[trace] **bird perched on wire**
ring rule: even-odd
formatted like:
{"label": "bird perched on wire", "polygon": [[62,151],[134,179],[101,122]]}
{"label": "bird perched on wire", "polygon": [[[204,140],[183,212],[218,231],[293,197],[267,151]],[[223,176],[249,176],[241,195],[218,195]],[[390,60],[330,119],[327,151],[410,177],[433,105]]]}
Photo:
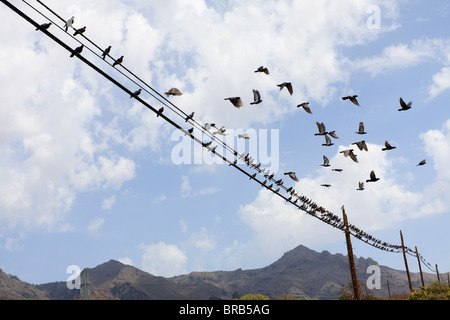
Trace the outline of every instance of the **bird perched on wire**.
{"label": "bird perched on wire", "polygon": [[293,93],[293,88],[291,83],[289,82],[284,82],[276,86],[280,87],[280,91],[284,88],[286,88],[290,94],[291,96]]}
{"label": "bird perched on wire", "polygon": [[74,16],[71,17],[71,18],[66,21],[68,22],[66,22],[64,27],[66,32],[67,32],[69,27],[73,27],[72,26],[74,22]]}
{"label": "bird perched on wire", "polygon": [[256,73],[261,72],[267,74],[265,75],[269,75],[269,71],[266,67],[262,66],[261,66],[255,71],[254,72]]}
{"label": "bird perched on wire", "polygon": [[131,96],[130,94],[130,98],[136,97],[139,96],[142,90],[140,87],[137,91],[135,91]]}
{"label": "bird perched on wire", "polygon": [[42,24],[37,28],[36,27],[36,31],[41,30],[46,30],[52,25],[51,21],[50,23],[46,23]]}
{"label": "bird perched on wire", "polygon": [[375,182],[379,180],[380,180],[380,179],[376,177],[374,170],[373,169],[370,173],[370,179],[366,180],[366,182]]}
{"label": "bird perched on wire", "polygon": [[421,161],[415,166],[421,166],[426,164],[426,160],[425,159]]}
{"label": "bird perched on wire", "polygon": [[357,141],[359,142],[352,143],[352,145],[356,145],[359,149],[359,150],[363,150],[368,151],[368,148],[366,143],[363,139],[362,141]]}
{"label": "bird perched on wire", "polygon": [[382,151],[391,150],[396,148],[395,146],[391,146],[388,142],[389,141],[385,141],[385,148],[382,148]]}
{"label": "bird perched on wire", "polygon": [[355,189],[360,191],[364,190],[364,183],[363,182],[359,182],[358,185],[358,187],[359,188]]}
{"label": "bird perched on wire", "polygon": [[191,119],[192,121],[194,114],[194,112],[191,113],[191,114],[186,117],[185,122],[186,122]]}
{"label": "bird perched on wire", "polygon": [[324,167],[328,167],[330,166],[329,161],[329,160],[324,154],[323,158],[323,162],[324,160],[323,164],[320,165]]}
{"label": "bird perched on wire", "polygon": [[363,134],[367,134],[367,132],[365,132],[364,125],[364,124],[365,123],[361,122],[360,121],[358,131],[354,133],[356,133],[361,135]]}
{"label": "bird perched on wire", "polygon": [[164,107],[162,107],[158,110],[157,115],[158,118],[164,111]]}
{"label": "bird perched on wire", "polygon": [[402,98],[399,99],[400,103],[401,109],[398,109],[398,111],[405,111],[410,109],[412,105],[412,102],[409,102],[407,105]]}
{"label": "bird perched on wire", "polygon": [[230,97],[228,98],[223,99],[225,100],[229,100],[236,108],[240,108],[244,106],[242,101],[240,97]]}
{"label": "bird perched on wire", "polygon": [[348,149],[346,150],[340,151],[340,153],[343,153],[345,157],[350,157],[354,162],[358,163],[357,156],[353,153],[353,149]]}
{"label": "bird perched on wire", "polygon": [[356,98],[359,96],[357,95],[351,95],[353,96],[348,96],[342,97],[342,100],[349,100],[354,104],[357,106],[360,106],[358,100]]}
{"label": "bird perched on wire", "polygon": [[165,94],[167,97],[172,96],[181,96],[182,94],[182,92],[177,88],[172,88],[166,92],[165,93]]}
{"label": "bird perched on wire", "polygon": [[254,101],[249,104],[253,105],[258,104],[262,102],[261,97],[261,96],[258,90],[253,89],[253,91]]}
{"label": "bird perched on wire", "polygon": [[224,126],[223,126],[215,132],[214,131],[213,135],[219,134],[220,135],[227,135],[226,130]]}
{"label": "bird perched on wire", "polygon": [[124,56],[119,57],[116,61],[115,59],[115,62],[113,63],[113,67],[115,67],[117,65],[121,64],[123,62]]}
{"label": "bird perched on wire", "polygon": [[103,51],[102,55],[102,59],[105,60],[106,56],[110,53],[111,50],[111,46],[109,46]]}
{"label": "bird perched on wire", "polygon": [[82,45],[78,47],[73,50],[70,56],[72,58],[73,56],[81,54],[82,50],[83,51],[84,46],[82,43]]}
{"label": "bird perched on wire", "polygon": [[204,127],[203,128],[208,131],[213,127],[217,129],[215,123],[205,123]]}
{"label": "bird perched on wire", "polygon": [[303,108],[307,113],[312,114],[312,112],[309,106],[309,102],[304,102],[302,103],[298,105],[297,104],[297,108]]}
{"label": "bird perched on wire", "polygon": [[291,179],[297,182],[299,182],[299,179],[296,177],[295,172],[285,172],[284,175],[288,175]]}
{"label": "bird perched on wire", "polygon": [[86,30],[86,26],[83,27],[78,29],[77,28],[74,34],[72,35],[75,36],[79,34],[83,34]]}

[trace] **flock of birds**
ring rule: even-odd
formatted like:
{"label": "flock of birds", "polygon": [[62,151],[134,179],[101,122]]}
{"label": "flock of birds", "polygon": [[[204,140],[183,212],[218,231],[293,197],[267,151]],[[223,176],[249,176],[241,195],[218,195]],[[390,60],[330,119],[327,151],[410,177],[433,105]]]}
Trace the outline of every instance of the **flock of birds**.
{"label": "flock of birds", "polygon": [[[358,228],[352,224],[345,225],[342,219],[317,204],[305,196],[300,194],[292,187],[285,187],[283,179],[275,179],[275,173],[268,172],[265,168],[261,168],[261,163],[256,163],[250,154],[244,152],[241,154],[233,150],[234,155],[236,158],[232,161],[222,158],[228,162],[230,166],[237,166],[239,158],[250,168],[255,170],[256,172],[252,174],[246,173],[250,178],[255,180],[267,189],[282,196],[287,201],[309,214],[336,228],[352,233],[355,237],[379,249],[393,252],[402,250],[402,246],[389,244],[378,239]],[[328,131],[323,123],[317,123],[318,131],[315,136],[325,136],[325,142],[322,146],[329,146],[333,145],[330,136],[334,139],[339,139],[334,131]],[[226,130],[223,126],[219,128],[213,123],[206,123],[202,128],[209,133],[211,128],[215,128],[218,130],[213,133],[213,137],[226,134]],[[73,28],[74,17],[72,17],[65,23],[64,30],[67,32],[71,26],[75,31],[74,36],[82,34],[86,31],[86,27],[77,29]],[[229,100],[235,108],[242,108],[244,104],[241,98],[237,96],[225,98],[225,100]],[[280,90],[286,89],[291,96],[293,93],[293,87],[291,82],[284,82],[277,85]],[[217,145],[213,146],[212,145],[214,139],[208,142],[202,142],[202,146],[206,148],[211,152],[216,154]],[[348,149],[340,152],[346,157],[350,157],[355,162],[359,162],[352,149]],[[178,88],[172,88],[165,93],[166,97],[175,96],[179,96],[183,94]],[[258,90],[253,89],[254,101],[249,104],[256,105],[262,102],[261,96]],[[348,100],[357,106],[360,106],[356,95],[342,97],[343,100]],[[401,97],[400,102],[401,107],[398,111],[405,111],[411,108],[412,102],[406,104]],[[81,54],[85,45],[81,44],[82,45],[72,50],[70,57]],[[298,183],[299,180],[294,171],[290,171],[283,174]],[[312,113],[308,102],[304,102],[296,106],[303,109],[308,113]],[[101,52],[102,59],[110,57],[111,45]],[[364,140],[354,143],[360,150],[368,150]],[[266,67],[262,66],[253,72],[269,75],[269,71]],[[365,182],[375,182],[379,180],[374,171],[371,171],[370,178]],[[120,56],[118,59],[114,59],[112,66],[115,67],[119,65],[123,62],[124,56]],[[366,134],[363,122],[360,122],[357,134]],[[49,28],[52,23],[46,23],[39,26],[36,30],[45,30]],[[194,111],[184,118],[185,122],[194,121]],[[324,155],[322,167],[330,167],[329,159]],[[397,148],[392,146],[386,141],[384,151],[391,150]],[[130,98],[136,97],[141,94],[142,89],[139,89],[130,95]],[[163,106],[157,111],[157,118],[165,111]],[[364,183],[359,181],[358,190],[364,190]],[[249,139],[248,134],[240,134],[238,138]],[[264,181],[257,180],[258,173],[264,177]],[[193,128],[186,130],[188,134],[193,135]],[[281,189],[285,189],[286,197],[280,194]],[[423,165],[426,163],[423,159],[418,165]],[[335,168],[333,171],[341,172],[343,170]],[[405,246],[406,251],[415,252]],[[323,187],[331,187],[327,183]]]}

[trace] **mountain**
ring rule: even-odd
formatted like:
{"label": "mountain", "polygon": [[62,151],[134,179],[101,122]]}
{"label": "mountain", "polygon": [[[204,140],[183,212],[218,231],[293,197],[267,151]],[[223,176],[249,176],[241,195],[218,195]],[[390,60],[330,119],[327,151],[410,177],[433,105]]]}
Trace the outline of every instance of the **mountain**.
{"label": "mountain", "polygon": [[[273,299],[287,295],[312,299],[335,299],[340,298],[342,286],[350,283],[350,270],[347,256],[340,254],[332,254],[327,251],[316,252],[301,245],[286,253],[278,260],[263,268],[247,270],[238,269],[233,271],[196,272],[169,278],[155,276],[131,266],[112,260],[92,268],[86,269],[92,281],[93,294],[90,295],[90,299],[151,300],[198,300],[238,298],[246,293],[261,293]],[[0,272],[0,298],[21,299],[38,299],[65,300],[80,299],[80,290],[69,290],[65,282],[54,282],[33,286]],[[406,272],[379,265],[381,277],[381,290],[374,289],[370,292],[376,296],[388,297],[387,280],[389,280],[391,294],[407,294],[409,290]],[[367,273],[368,267],[379,263],[369,258],[354,258],[358,281],[365,283],[372,273]],[[420,274],[410,273],[414,289],[420,288]],[[437,280],[435,275],[424,273],[425,283]]]}

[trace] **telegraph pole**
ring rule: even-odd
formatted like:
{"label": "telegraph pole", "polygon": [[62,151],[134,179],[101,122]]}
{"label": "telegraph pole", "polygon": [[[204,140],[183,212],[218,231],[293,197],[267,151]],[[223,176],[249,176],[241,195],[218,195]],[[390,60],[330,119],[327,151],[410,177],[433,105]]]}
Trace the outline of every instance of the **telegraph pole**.
{"label": "telegraph pole", "polygon": [[354,295],[355,300],[360,300],[360,296],[358,283],[355,269],[354,260],[351,241],[348,223],[347,217],[345,211],[344,206],[342,206],[343,218],[345,229],[345,235],[348,253],[352,283]]}
{"label": "telegraph pole", "polygon": [[438,265],[436,263],[435,267],[436,265],[436,270],[438,282],[440,285],[440,277],[438,269]]}
{"label": "telegraph pole", "polygon": [[407,260],[406,256],[404,243],[403,238],[402,231],[400,230],[401,243],[402,245],[403,254],[405,265],[408,281],[410,292],[414,291],[413,290],[410,276],[408,267]]}
{"label": "telegraph pole", "polygon": [[422,287],[425,287],[423,276],[422,269],[421,270],[421,265],[418,252],[417,247],[416,245],[415,247],[416,255],[418,262],[420,274],[421,279]]}

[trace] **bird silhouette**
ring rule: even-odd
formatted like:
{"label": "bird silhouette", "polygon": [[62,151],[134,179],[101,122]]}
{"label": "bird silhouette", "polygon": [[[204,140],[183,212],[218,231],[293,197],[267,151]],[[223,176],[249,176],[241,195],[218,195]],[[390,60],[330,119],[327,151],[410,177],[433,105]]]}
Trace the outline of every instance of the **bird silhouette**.
{"label": "bird silhouette", "polygon": [[224,126],[223,126],[215,132],[214,131],[213,135],[219,134],[220,135],[227,135],[226,130]]}
{"label": "bird silhouette", "polygon": [[364,124],[365,123],[361,122],[359,124],[359,130],[355,133],[360,134],[366,134],[368,133],[364,131]]}
{"label": "bird silhouette", "polygon": [[368,151],[368,148],[366,143],[363,139],[362,141],[357,141],[359,142],[352,143],[352,145],[356,145],[359,149],[359,150],[363,150]]}
{"label": "bird silhouette", "polygon": [[341,169],[336,168],[332,169],[332,171],[341,172],[344,170],[342,169]]}
{"label": "bird silhouette", "polygon": [[189,128],[191,129],[187,130],[187,133],[185,134],[186,136],[188,132],[189,134],[191,137],[194,129],[195,128]]}
{"label": "bird silhouette", "polygon": [[164,111],[164,107],[162,107],[158,110],[157,117],[159,117]]}
{"label": "bird silhouette", "polygon": [[325,127],[324,123],[322,123],[316,122],[317,128],[318,126],[318,130],[319,132],[314,134],[317,136],[318,135],[325,135],[329,133],[326,131],[326,127]]}
{"label": "bird silhouette", "polygon": [[360,191],[364,190],[364,182],[359,182],[358,187],[358,189],[355,189]]}
{"label": "bird silhouette", "polygon": [[370,179],[366,180],[366,182],[375,182],[379,180],[380,180],[380,179],[376,177],[375,172],[372,170],[370,173]]}
{"label": "bird silhouette", "polygon": [[85,26],[82,28],[77,29],[73,35],[74,36],[78,35],[79,34],[83,34],[86,30],[86,26]]}
{"label": "bird silhouette", "polygon": [[106,56],[110,53],[111,50],[111,46],[109,46],[103,51],[102,55],[102,59],[105,60]]}
{"label": "bird silhouette", "polygon": [[250,139],[249,135],[247,134],[238,134],[238,138],[242,138],[247,140]]}
{"label": "bird silhouette", "polygon": [[205,147],[207,147],[212,144],[212,141],[208,141],[210,142],[202,142],[202,146]]}
{"label": "bird silhouette", "polygon": [[401,109],[398,109],[398,111],[405,111],[410,109],[412,105],[412,102],[409,102],[407,105],[402,98],[399,99],[400,103]]}
{"label": "bird silhouette", "polygon": [[249,104],[253,105],[258,104],[262,102],[261,97],[261,96],[258,90],[253,89],[254,101]]}
{"label": "bird silhouette", "polygon": [[320,165],[324,167],[328,167],[330,166],[329,161],[329,160],[324,154],[323,158],[323,162],[324,160],[323,164]]}
{"label": "bird silhouette", "polygon": [[360,106],[358,100],[356,98],[359,96],[357,95],[351,95],[353,96],[348,96],[342,97],[342,100],[349,100],[354,104],[357,106]]}
{"label": "bird silhouette", "polygon": [[254,72],[256,73],[261,72],[266,74],[269,75],[269,71],[266,67],[262,66],[261,66],[255,71]]}
{"label": "bird silhouette", "polygon": [[130,98],[136,97],[139,96],[142,90],[140,87],[139,89],[132,94],[131,93]]}
{"label": "bird silhouette", "polygon": [[307,113],[312,114],[312,112],[309,106],[309,102],[304,102],[302,103],[298,105],[297,104],[297,108],[301,108],[300,107],[304,109]]}
{"label": "bird silhouette", "polygon": [[66,22],[64,27],[66,32],[68,31],[68,28],[72,26],[74,22],[74,16],[73,16],[68,20],[66,21],[68,22]]}
{"label": "bird silhouette", "polygon": [[175,88],[172,88],[166,92],[165,93],[166,96],[168,97],[172,95],[173,96],[181,96],[182,94],[182,93],[179,89]]}
{"label": "bird silhouette", "polygon": [[389,141],[385,141],[385,148],[382,148],[382,151],[391,150],[396,148],[395,146],[391,146],[388,142]]}
{"label": "bird silhouette", "polygon": [[186,122],[191,119],[192,121],[194,114],[194,112],[191,113],[191,114],[186,117],[185,122]]}
{"label": "bird silhouette", "polygon": [[115,59],[115,62],[113,63],[113,67],[115,67],[117,65],[121,64],[123,62],[124,56],[119,57],[116,61]]}
{"label": "bird silhouette", "polygon": [[331,186],[330,184],[321,184],[321,186],[328,188],[332,187]]}
{"label": "bird silhouette", "polygon": [[208,131],[213,127],[217,129],[215,123],[205,123],[204,128],[204,129]]}
{"label": "bird silhouette", "polygon": [[225,100],[229,100],[236,108],[240,108],[243,107],[243,103],[240,97],[230,97],[228,98],[223,99]]}
{"label": "bird silhouette", "polygon": [[36,31],[41,30],[46,30],[52,25],[51,21],[50,23],[46,23],[42,24],[38,27],[37,26]]}
{"label": "bird silhouette", "polygon": [[335,139],[339,139],[340,138],[336,135],[335,131],[332,131],[328,132],[329,135]]}
{"label": "bird silhouette", "polygon": [[358,163],[357,156],[353,153],[353,149],[346,149],[348,150],[340,151],[340,153],[343,153],[345,157],[350,157],[354,162]]}
{"label": "bird silhouette", "polygon": [[425,159],[421,161],[415,166],[421,166],[426,164],[426,160]]}
{"label": "bird silhouette", "polygon": [[325,136],[325,140],[326,142],[321,145],[324,146],[331,146],[335,144],[333,143],[332,143],[330,138],[326,133]]}
{"label": "bird silhouette", "polygon": [[288,175],[291,179],[297,182],[299,182],[299,179],[296,177],[295,172],[285,172],[284,175]]}
{"label": "bird silhouette", "polygon": [[82,50],[83,51],[84,46],[82,43],[82,45],[78,47],[73,50],[70,56],[72,58],[73,56],[81,54]]}
{"label": "bird silhouette", "polygon": [[291,96],[293,93],[293,88],[291,83],[289,82],[284,82],[276,86],[280,87],[280,91],[284,88],[286,88],[290,94]]}

